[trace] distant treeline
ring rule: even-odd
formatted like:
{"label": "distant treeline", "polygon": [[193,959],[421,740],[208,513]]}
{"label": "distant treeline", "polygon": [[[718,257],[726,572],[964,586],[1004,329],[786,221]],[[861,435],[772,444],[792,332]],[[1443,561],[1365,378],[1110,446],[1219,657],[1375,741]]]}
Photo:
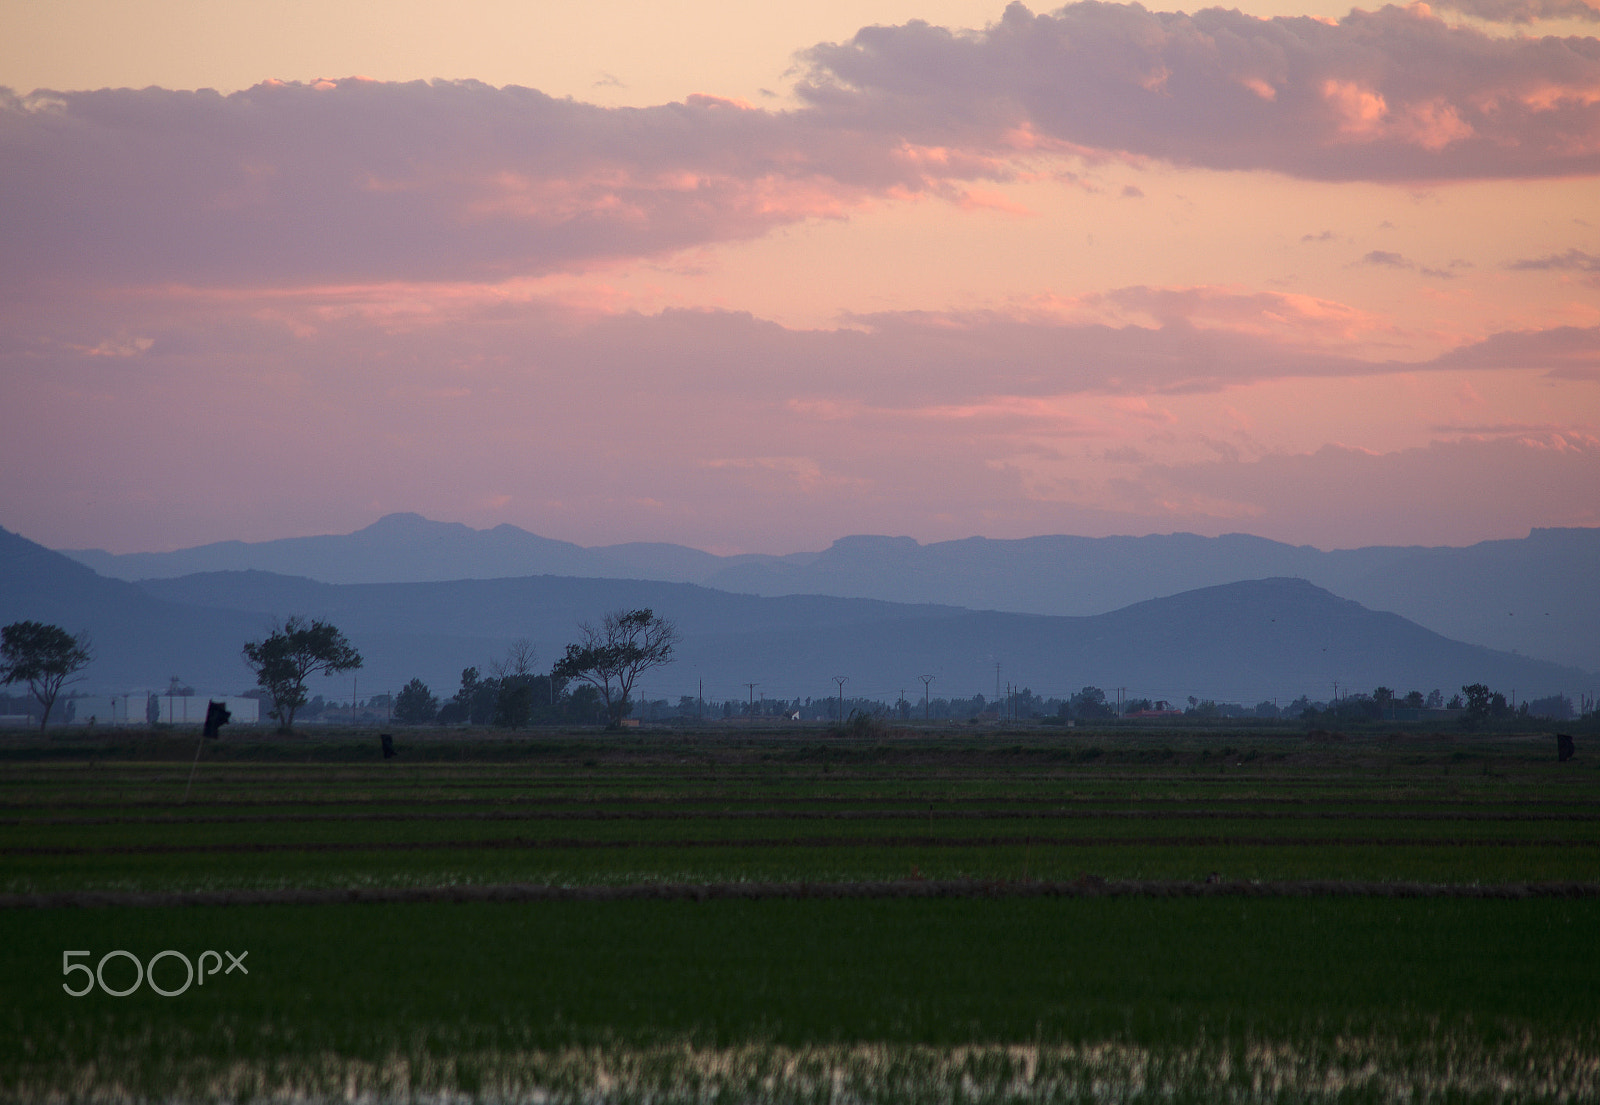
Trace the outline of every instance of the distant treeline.
{"label": "distant treeline", "polygon": [[[857,696],[776,698],[752,695],[743,700],[686,695],[629,702],[623,716],[653,724],[709,720],[758,719],[837,723],[861,716],[903,721],[1033,720],[1048,723],[1111,721],[1120,718],[1258,719],[1330,724],[1458,718],[1470,723],[1518,717],[1566,720],[1580,715],[1569,697],[1557,695],[1512,704],[1505,695],[1475,683],[1446,699],[1441,689],[1399,695],[1386,687],[1324,701],[1301,697],[1282,705],[1266,699],[1252,706],[1191,697],[1181,704],[1141,697],[1118,701],[1091,685],[1066,698],[1038,696],[1025,686],[999,696],[899,698],[892,702]],[[489,725],[505,728],[545,725],[605,724],[605,710],[593,687],[546,675],[523,673],[484,676],[477,668],[467,668],[455,695],[443,700],[416,678],[392,700],[392,719],[408,724]],[[323,713],[315,699],[305,713],[309,719]]]}
{"label": "distant treeline", "polygon": [[[1099,688],[1088,686],[1067,698],[1037,696],[1025,687],[994,700],[980,693],[969,697],[898,698],[895,702],[849,695],[843,697],[843,717],[863,716],[902,721],[1030,720],[1047,723],[1088,723],[1123,718],[1254,719],[1296,721],[1325,726],[1387,721],[1459,720],[1469,724],[1524,718],[1565,721],[1596,712],[1595,701],[1556,695],[1513,703],[1507,696],[1476,683],[1447,699],[1439,689],[1398,696],[1386,688],[1340,696],[1337,700],[1313,700],[1303,696],[1281,706],[1269,700],[1250,705],[1191,698],[1180,704],[1140,697],[1118,703]],[[368,724],[395,721],[405,724],[482,725],[504,728],[605,724],[604,706],[594,688],[540,674],[485,675],[468,667],[454,696],[441,700],[418,678],[396,695],[378,694],[351,703],[314,696],[300,712],[300,719],[311,723]],[[841,698],[706,698],[683,694],[676,699],[643,699],[629,704],[628,716],[652,724],[708,720],[758,719],[837,723],[841,715]],[[37,715],[39,704],[27,696],[0,692],[0,715]],[[74,721],[70,697],[63,699],[63,724]],[[262,697],[262,692],[252,688],[245,696]],[[193,693],[187,686],[173,693]]]}

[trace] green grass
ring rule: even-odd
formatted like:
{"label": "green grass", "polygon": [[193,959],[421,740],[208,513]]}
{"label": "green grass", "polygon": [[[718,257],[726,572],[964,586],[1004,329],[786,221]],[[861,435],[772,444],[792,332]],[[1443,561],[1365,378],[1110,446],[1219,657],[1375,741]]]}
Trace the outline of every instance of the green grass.
{"label": "green grass", "polygon": [[[483,1077],[511,1077],[526,1057],[592,1049],[690,1049],[702,1053],[878,1047],[903,1056],[921,1048],[1027,1045],[1058,1049],[1105,1045],[1165,1056],[1273,1044],[1298,1056],[1334,1053],[1351,1039],[1422,1055],[1442,1040],[1465,1055],[1489,1055],[1537,1039],[1549,1054],[1594,1054],[1600,963],[1590,936],[1600,929],[1600,902],[1334,901],[1131,900],[644,902],[81,910],[12,914],[0,970],[12,983],[0,1056],[14,1088],[35,1087],[94,1065],[153,1092],[178,1073],[191,1080],[227,1069],[269,1073],[324,1054],[338,1055],[346,1070],[472,1054]],[[68,998],[60,989],[61,950],[116,947],[148,957],[162,948],[248,950],[249,976],[218,977],[172,1000],[153,996]],[[155,1066],[144,1045],[163,1044]]]}
{"label": "green grass", "polygon": [[[14,909],[0,912],[0,1099],[172,1101],[450,1097],[603,1101],[1580,1100],[1600,1098],[1600,900],[1318,899],[893,899]],[[1600,881],[1600,770],[1584,761],[1557,767],[1543,737],[1458,740],[1380,735],[1331,743],[1283,733],[1059,733],[819,743],[815,735],[546,735],[484,740],[402,733],[403,761],[381,763],[365,740],[231,741],[207,748],[189,805],[181,804],[193,743],[90,739],[0,748],[0,891],[338,887],[961,878],[1319,879],[1474,884]],[[248,949],[249,976],[216,977],[180,996],[69,997],[61,991],[61,951]]]}
{"label": "green grass", "polygon": [[814,745],[814,738],[681,736],[644,738],[542,736],[440,747],[502,759],[382,763],[364,744],[311,743],[312,762],[289,762],[269,745],[220,745],[202,765],[192,803],[181,802],[189,765],[183,759],[111,761],[77,753],[71,760],[21,760],[0,780],[0,892],[534,882],[576,885],[633,881],[839,880],[904,878],[1153,878],[1332,879],[1475,883],[1591,881],[1600,873],[1600,772],[1554,763],[1542,739],[1477,741],[1470,752],[1495,770],[1447,774],[1461,749],[1433,738],[1351,741],[1333,748],[1301,738],[1226,735],[1210,745],[1193,736],[1135,733],[1124,744],[1056,735],[1022,747],[976,740]]}
{"label": "green grass", "polygon": [[636,882],[839,881],[926,878],[1073,880],[1085,874],[1117,879],[1202,879],[1214,873],[1230,879],[1282,880],[1315,879],[1463,884],[1593,881],[1597,876],[1594,852],[1564,848],[1399,848],[1075,847],[1018,846],[999,848],[898,847],[850,848],[762,848],[759,853],[727,848],[528,849],[523,851],[424,850],[403,852],[286,853],[200,857],[186,855],[59,857],[9,858],[0,881],[0,892],[58,892],[84,889],[169,891],[306,887],[416,886],[531,882],[575,886]]}
{"label": "green grass", "polygon": [[[1600,929],[1600,904],[1589,902],[1287,900],[889,900],[832,901],[608,902],[75,910],[14,913],[0,962],[13,986],[13,1024],[26,1035],[47,1024],[108,1018],[201,1030],[220,1016],[266,1023],[282,1017],[342,1048],[373,1057],[398,1030],[420,1019],[470,1026],[504,1045],[545,1048],[599,1042],[615,1035],[643,1042],[689,1038],[712,1045],[892,1042],[943,1044],[1014,1041],[1075,1042],[1107,1036],[1143,1044],[1182,1044],[1230,1026],[1267,1034],[1316,1026],[1368,1026],[1402,1010],[1421,1027],[1435,1020],[1494,1036],[1501,1021],[1543,1031],[1594,1018],[1600,963],[1587,937]],[[153,996],[68,998],[60,991],[62,949],[123,947],[145,958],[164,948],[249,950],[250,975],[219,977],[175,1000]]]}

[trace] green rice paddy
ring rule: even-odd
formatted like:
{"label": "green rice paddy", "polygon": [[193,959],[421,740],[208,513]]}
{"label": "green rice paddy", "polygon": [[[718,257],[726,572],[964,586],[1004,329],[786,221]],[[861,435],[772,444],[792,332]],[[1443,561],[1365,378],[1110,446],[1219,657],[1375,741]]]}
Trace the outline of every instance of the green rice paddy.
{"label": "green rice paddy", "polygon": [[[85,735],[0,749],[0,972],[0,1098],[33,1101],[502,1100],[513,1101],[1576,1101],[1600,1099],[1600,772],[1590,757],[1558,765],[1548,736],[1375,735],[1329,742],[1294,733],[908,733],[851,743],[800,733],[469,735],[400,733],[401,757],[382,762],[373,735],[223,741],[206,748],[188,803],[181,802],[194,744]],[[190,905],[192,893],[521,885],[625,888],[680,884],[876,884],[875,896],[352,903]],[[118,948],[146,963],[159,952],[246,951],[245,966],[166,999],[144,984],[126,997],[63,992],[63,951],[92,966]],[[1106,879],[1195,888],[1222,881],[1238,893],[1026,896],[1030,885],[1097,886]],[[941,879],[982,887],[976,896],[929,898],[896,893]],[[1302,881],[1324,888],[1299,896],[1252,896],[1250,886]],[[104,963],[106,987],[127,988],[136,970],[126,956]],[[174,990],[185,969],[170,955],[153,978]],[[1517,897],[1453,897],[1473,888]]]}

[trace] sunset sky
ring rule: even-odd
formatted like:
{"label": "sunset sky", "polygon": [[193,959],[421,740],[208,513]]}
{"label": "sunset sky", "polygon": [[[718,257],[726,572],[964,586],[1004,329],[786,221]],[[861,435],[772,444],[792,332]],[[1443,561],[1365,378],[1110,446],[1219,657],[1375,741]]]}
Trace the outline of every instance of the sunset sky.
{"label": "sunset sky", "polygon": [[720,552],[817,550],[850,533],[959,537],[1243,532],[1320,547],[1469,543],[1545,526],[1600,525],[1600,0],[1474,0],[1371,11],[1272,0],[1229,11],[1082,3],[1051,11],[977,0],[858,0],[794,5],[616,0],[291,2],[12,0],[0,13],[0,526],[54,547],[134,551],[353,530],[395,510],[484,527],[506,522],[581,544],[667,540]]}

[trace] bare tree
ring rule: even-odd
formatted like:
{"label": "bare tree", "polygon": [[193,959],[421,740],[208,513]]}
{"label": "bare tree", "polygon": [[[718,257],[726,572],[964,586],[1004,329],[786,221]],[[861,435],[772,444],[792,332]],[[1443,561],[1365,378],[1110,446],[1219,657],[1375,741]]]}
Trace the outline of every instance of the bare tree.
{"label": "bare tree", "polygon": [[496,725],[515,729],[530,723],[533,711],[533,666],[536,659],[536,651],[530,639],[520,638],[509,646],[505,658],[489,665],[496,678],[496,701],[493,720]]}
{"label": "bare tree", "polygon": [[598,627],[588,623],[580,623],[581,641],[568,646],[564,657],[555,665],[552,674],[559,678],[576,679],[595,687],[602,697],[611,725],[619,724],[630,704],[630,694],[637,679],[644,671],[670,662],[681,637],[673,623],[648,608],[629,611],[618,610],[607,613]]}
{"label": "bare tree", "polygon": [[518,638],[509,646],[504,659],[491,663],[490,668],[499,679],[527,677],[533,675],[533,668],[537,655],[536,650],[531,640],[527,638]]}

